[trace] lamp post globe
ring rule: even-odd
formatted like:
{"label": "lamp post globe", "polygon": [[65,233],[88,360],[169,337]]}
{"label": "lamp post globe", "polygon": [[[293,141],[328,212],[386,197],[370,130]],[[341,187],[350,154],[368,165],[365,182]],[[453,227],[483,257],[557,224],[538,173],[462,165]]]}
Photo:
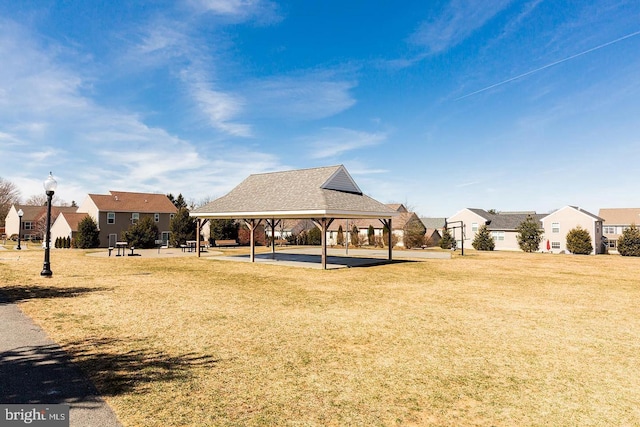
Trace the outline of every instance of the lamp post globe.
{"label": "lamp post globe", "polygon": [[48,177],[43,184],[47,198],[47,211],[46,224],[45,249],[43,269],[40,276],[51,277],[53,273],[50,268],[50,239],[51,217],[51,208],[52,198],[57,187],[57,183],[50,172]]}
{"label": "lamp post globe", "polygon": [[19,217],[19,222],[18,237],[16,250],[21,250],[21,240],[22,222],[22,218],[24,214],[23,210],[21,209],[20,208],[17,212],[17,213]]}

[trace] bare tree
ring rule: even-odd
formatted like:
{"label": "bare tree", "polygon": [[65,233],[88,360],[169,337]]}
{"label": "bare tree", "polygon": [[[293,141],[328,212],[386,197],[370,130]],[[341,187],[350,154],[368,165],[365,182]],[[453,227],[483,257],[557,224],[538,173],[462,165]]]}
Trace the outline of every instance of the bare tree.
{"label": "bare tree", "polygon": [[12,205],[19,203],[20,199],[20,192],[15,184],[0,177],[0,226],[5,226],[5,219]]}

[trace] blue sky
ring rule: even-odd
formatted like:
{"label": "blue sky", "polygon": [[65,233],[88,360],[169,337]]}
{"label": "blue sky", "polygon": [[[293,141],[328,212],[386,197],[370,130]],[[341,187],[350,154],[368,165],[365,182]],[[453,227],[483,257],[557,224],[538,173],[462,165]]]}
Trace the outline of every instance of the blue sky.
{"label": "blue sky", "polygon": [[640,2],[607,0],[565,2],[551,1],[330,1],[204,0],[164,1],[0,1],[0,176],[17,184],[24,198],[42,192],[42,183],[51,169],[59,184],[57,193],[64,201],[82,202],[87,193],[105,193],[109,190],[178,193],[195,202],[220,197],[251,173],[344,164],[364,192],[383,202],[405,202],[424,216],[450,216],[464,207],[504,210],[534,210],[544,213],[571,203],[596,213],[603,207],[638,207],[640,140]]}

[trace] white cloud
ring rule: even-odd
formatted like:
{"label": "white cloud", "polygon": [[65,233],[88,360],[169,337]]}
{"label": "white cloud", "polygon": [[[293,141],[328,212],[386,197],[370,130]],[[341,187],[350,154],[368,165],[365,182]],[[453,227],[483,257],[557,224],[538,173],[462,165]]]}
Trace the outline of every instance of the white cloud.
{"label": "white cloud", "polygon": [[509,5],[512,0],[491,0],[480,2],[472,0],[453,0],[447,6],[436,18],[423,22],[419,27],[410,37],[409,41],[427,49],[429,53],[439,53],[459,44]]}
{"label": "white cloud", "polygon": [[266,24],[277,22],[281,20],[276,3],[266,0],[191,0],[190,3],[195,9],[205,13],[209,13],[231,19],[235,21],[240,21],[254,20],[259,23]]}
{"label": "white cloud", "polygon": [[349,151],[356,150],[366,147],[377,145],[383,142],[388,136],[384,133],[372,133],[343,128],[333,128],[325,128],[317,135],[308,138],[303,141],[312,149],[311,157],[317,159],[336,157]]}
{"label": "white cloud", "polygon": [[314,70],[294,76],[276,76],[248,83],[245,90],[245,97],[251,99],[251,111],[253,115],[261,117],[275,117],[301,120],[313,120],[329,117],[351,108],[356,102],[350,91],[357,85],[354,80],[341,76],[338,72]]}

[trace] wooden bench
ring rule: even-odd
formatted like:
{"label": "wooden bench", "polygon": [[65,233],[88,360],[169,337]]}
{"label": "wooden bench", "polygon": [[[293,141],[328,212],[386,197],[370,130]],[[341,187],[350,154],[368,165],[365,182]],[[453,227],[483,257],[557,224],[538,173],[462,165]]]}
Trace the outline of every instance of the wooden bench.
{"label": "wooden bench", "polygon": [[237,246],[238,244],[236,240],[215,240],[215,246],[218,247],[222,247]]}

